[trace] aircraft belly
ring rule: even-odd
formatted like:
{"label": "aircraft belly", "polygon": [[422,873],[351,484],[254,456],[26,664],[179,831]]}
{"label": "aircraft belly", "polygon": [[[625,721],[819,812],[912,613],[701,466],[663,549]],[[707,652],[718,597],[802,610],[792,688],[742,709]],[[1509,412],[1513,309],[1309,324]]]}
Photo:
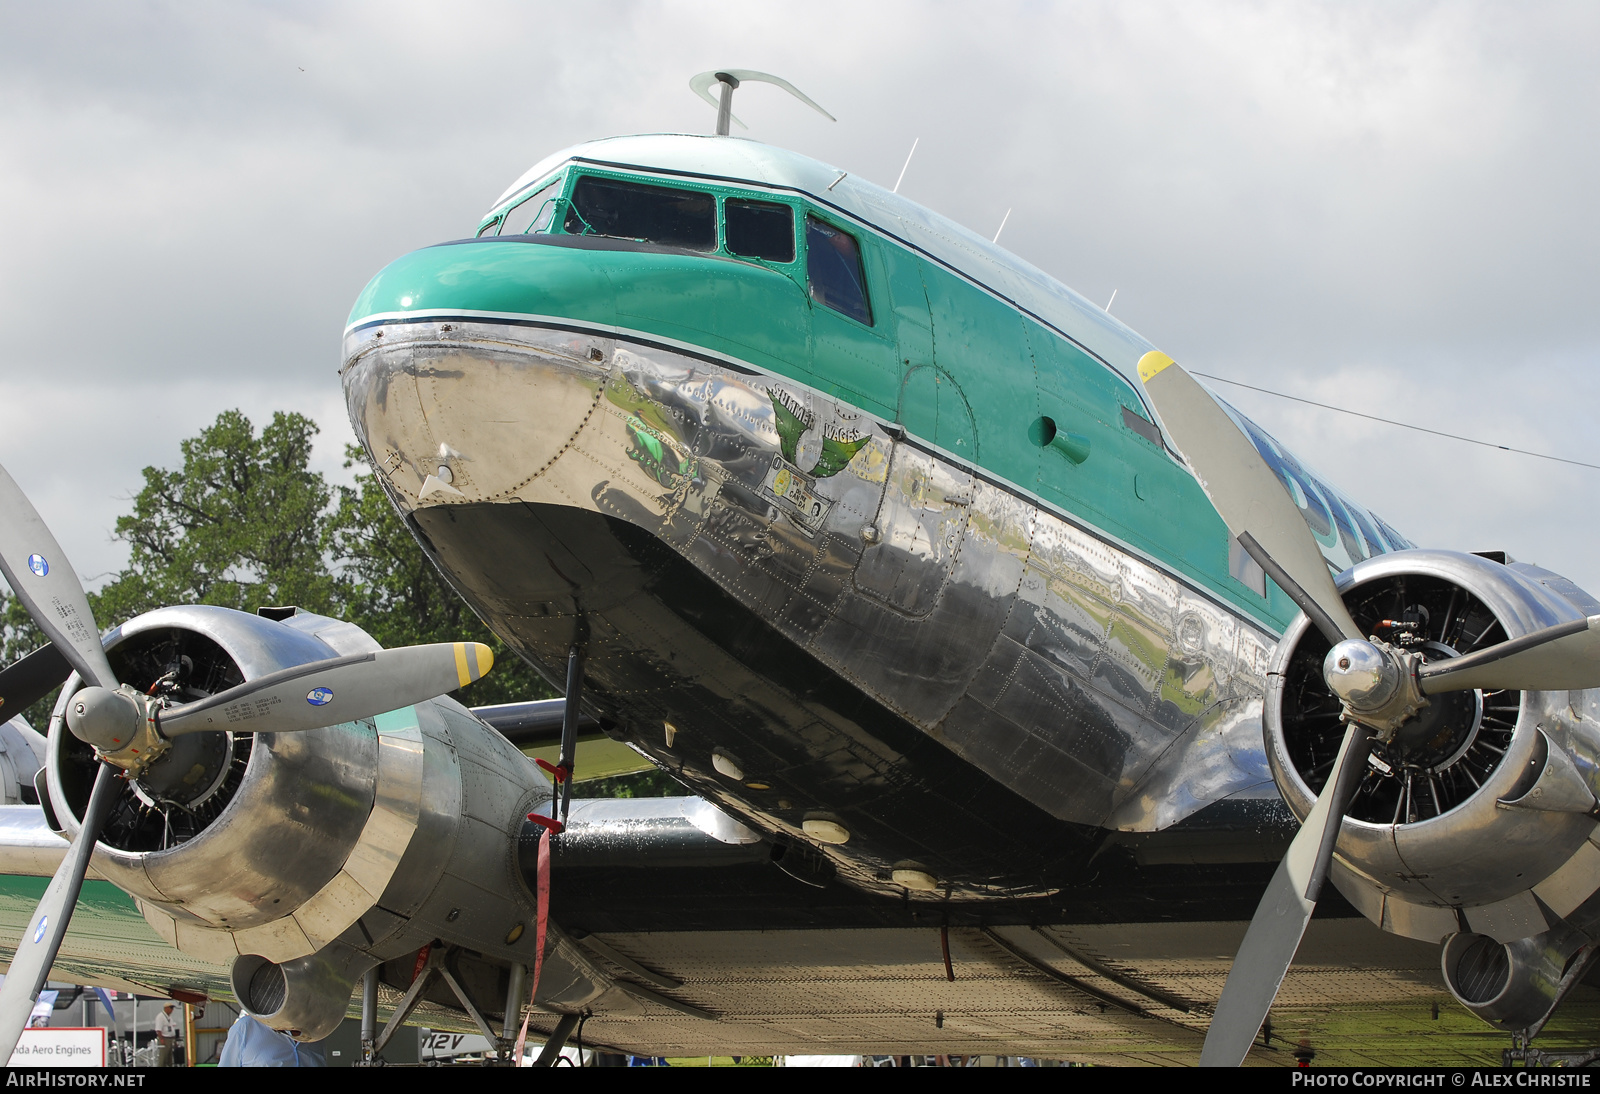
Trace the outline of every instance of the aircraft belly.
{"label": "aircraft belly", "polygon": [[[841,851],[874,880],[903,860],[944,862],[948,879],[991,893],[1040,886],[1038,870],[1070,853],[1062,846],[997,867],[995,816],[959,784],[977,771],[1042,814],[1076,825],[1155,830],[1234,793],[1260,793],[1266,777],[1258,710],[1270,637],[1187,584],[1023,494],[800,383],[611,332],[444,319],[355,330],[347,339],[345,381],[352,418],[399,505],[412,514],[447,573],[502,634],[554,678],[581,626],[589,628],[591,694],[651,756],[736,809],[796,838],[807,808],[894,819],[890,798],[928,793],[953,812],[938,841],[886,829]],[[742,782],[712,773],[712,747],[739,753]],[[662,722],[687,730],[668,748]]]}

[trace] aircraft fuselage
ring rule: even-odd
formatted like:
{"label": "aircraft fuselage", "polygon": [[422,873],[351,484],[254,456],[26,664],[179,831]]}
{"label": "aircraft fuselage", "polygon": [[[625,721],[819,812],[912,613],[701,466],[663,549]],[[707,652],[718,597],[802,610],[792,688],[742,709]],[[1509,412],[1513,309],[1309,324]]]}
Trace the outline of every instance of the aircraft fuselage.
{"label": "aircraft fuselage", "polygon": [[[1278,800],[1263,752],[1259,714],[1267,655],[1295,608],[1232,551],[1226,528],[1163,437],[1127,373],[1146,343],[1052,281],[913,205],[866,184],[814,185],[830,168],[748,143],[661,136],[549,160],[503,198],[474,239],[408,254],[378,275],[357,302],[346,337],[343,374],[352,419],[387,487],[432,556],[481,616],[556,682],[573,644],[586,651],[586,699],[612,731],[739,816],[873,890],[983,899],[1049,892],[1071,882],[1112,832],[1157,832],[1225,799],[1252,816]],[[1408,544],[1257,432],[1255,440],[1292,487],[1335,566]],[[753,147],[770,161],[734,174]]]}

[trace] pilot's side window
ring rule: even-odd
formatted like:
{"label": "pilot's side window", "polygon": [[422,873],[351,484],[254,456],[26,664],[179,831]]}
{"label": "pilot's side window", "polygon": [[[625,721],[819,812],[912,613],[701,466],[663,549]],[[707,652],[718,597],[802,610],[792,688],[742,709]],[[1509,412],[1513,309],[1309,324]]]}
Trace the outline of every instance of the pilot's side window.
{"label": "pilot's side window", "polygon": [[585,176],[580,178],[573,190],[562,229],[572,235],[596,235],[639,240],[700,251],[712,252],[716,246],[715,198],[707,193]]}
{"label": "pilot's side window", "polygon": [[867,297],[865,275],[858,242],[854,237],[808,214],[806,221],[807,271],[812,299],[866,325],[872,325],[872,316]]}
{"label": "pilot's side window", "polygon": [[533,234],[545,231],[551,223],[562,182],[558,179],[528,195],[511,207],[502,218],[499,235]]}
{"label": "pilot's side window", "polygon": [[730,254],[784,263],[793,261],[795,254],[794,214],[790,206],[784,204],[750,200],[728,199],[724,205],[726,247]]}

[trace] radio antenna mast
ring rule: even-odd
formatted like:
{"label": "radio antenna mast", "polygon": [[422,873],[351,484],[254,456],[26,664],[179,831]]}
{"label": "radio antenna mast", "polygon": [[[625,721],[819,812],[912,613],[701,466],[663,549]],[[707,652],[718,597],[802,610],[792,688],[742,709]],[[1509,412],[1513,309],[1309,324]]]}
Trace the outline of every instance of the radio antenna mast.
{"label": "radio antenna mast", "polygon": [[[696,94],[717,110],[716,135],[727,136],[730,132],[730,123],[739,125],[741,129],[749,128],[731,112],[732,92],[744,82],[761,82],[776,85],[833,122],[836,118],[786,80],[769,74],[753,70],[728,69],[704,72],[692,77],[689,86]],[[711,90],[713,84],[720,85],[720,97],[713,97]]]}

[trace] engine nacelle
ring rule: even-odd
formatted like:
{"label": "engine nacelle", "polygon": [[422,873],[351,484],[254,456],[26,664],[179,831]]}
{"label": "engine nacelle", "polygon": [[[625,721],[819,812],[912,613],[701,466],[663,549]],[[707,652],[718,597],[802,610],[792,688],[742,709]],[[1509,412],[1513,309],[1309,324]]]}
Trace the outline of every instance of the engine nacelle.
{"label": "engine nacelle", "polygon": [[[367,969],[442,938],[496,969],[533,962],[535,902],[521,879],[515,852],[525,813],[551,798],[551,786],[528,758],[452,700],[443,698],[370,719],[297,734],[198,733],[176,738],[170,751],[122,790],[95,850],[93,869],[135,897],[146,919],[171,945],[207,960],[230,966],[240,1002],[264,1021],[309,1039],[325,1035],[343,1018],[355,982]],[[209,606],[162,608],[131,621],[107,638],[107,655],[120,680],[144,690],[166,673],[178,672],[184,699],[194,699],[286,667],[379,648],[367,634],[350,624],[299,612],[274,620]],[[76,835],[96,765],[89,747],[66,730],[61,715],[79,683],[75,675],[64,688],[49,730],[48,803],[68,835]],[[580,1005],[601,989],[577,976],[563,1004]],[[505,1000],[488,992],[481,1009],[500,1012]]]}
{"label": "engine nacelle", "polygon": [[[1443,693],[1375,753],[1340,831],[1331,877],[1350,902],[1387,931],[1436,943],[1461,932],[1508,943],[1546,933],[1600,888],[1600,847],[1594,843],[1600,778],[1600,705],[1585,692]],[[1600,612],[1600,605],[1566,580],[1540,569],[1452,552],[1415,549],[1381,556],[1357,564],[1337,581],[1348,608],[1364,632],[1417,649],[1431,660],[1462,654],[1551,625]],[[1345,730],[1338,703],[1321,678],[1327,641],[1303,616],[1285,633],[1270,662],[1264,717],[1268,760],[1286,803],[1303,821],[1324,783]]]}

